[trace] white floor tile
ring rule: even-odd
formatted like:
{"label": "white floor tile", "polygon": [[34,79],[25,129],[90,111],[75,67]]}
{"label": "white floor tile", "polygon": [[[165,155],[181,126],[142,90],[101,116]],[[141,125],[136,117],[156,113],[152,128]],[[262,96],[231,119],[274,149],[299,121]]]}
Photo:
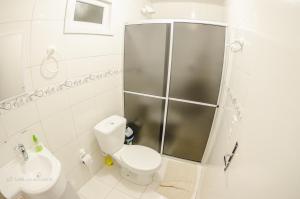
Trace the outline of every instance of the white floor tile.
{"label": "white floor tile", "polygon": [[126,194],[119,191],[115,189],[116,190],[114,190],[108,195],[107,199],[135,199],[127,195]]}
{"label": "white floor tile", "polygon": [[85,199],[87,198],[83,198],[85,197],[79,194],[80,199]]}
{"label": "white floor tile", "polygon": [[143,193],[140,199],[167,199],[167,198],[160,194],[154,191],[147,191]]}
{"label": "white floor tile", "polygon": [[132,197],[136,198],[140,198],[140,197],[145,190],[147,188],[144,186],[134,184],[125,179],[123,179],[117,184],[116,189]]}
{"label": "white floor tile", "polygon": [[102,199],[106,198],[109,193],[112,189],[113,188],[105,184],[100,182],[94,178],[92,178],[89,182],[84,185],[79,191],[79,195],[85,199]]}
{"label": "white floor tile", "polygon": [[[167,161],[177,161],[181,163],[185,161],[175,160],[164,156],[162,166],[159,171],[154,178],[154,181],[150,185],[146,186],[136,185],[121,177],[120,173],[120,169],[118,165],[114,165],[113,167],[105,167],[98,172],[93,178],[80,189],[79,194],[82,199],[143,199],[167,199],[166,197],[158,193],[157,190],[165,172]],[[200,175],[196,178],[199,180]],[[188,164],[190,163],[184,162]]]}
{"label": "white floor tile", "polygon": [[116,165],[111,166],[113,167],[108,167],[106,166],[102,169],[96,174],[95,179],[96,179],[108,185],[113,187],[116,186],[121,179],[119,167]]}
{"label": "white floor tile", "polygon": [[156,191],[160,184],[160,182],[158,181],[154,181],[149,185],[148,185],[145,191],[145,192],[149,192]]}

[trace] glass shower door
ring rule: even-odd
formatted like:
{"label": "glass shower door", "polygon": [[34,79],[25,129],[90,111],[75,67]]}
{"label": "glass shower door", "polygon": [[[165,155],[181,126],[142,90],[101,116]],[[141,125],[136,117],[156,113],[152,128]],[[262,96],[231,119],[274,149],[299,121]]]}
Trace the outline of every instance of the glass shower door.
{"label": "glass shower door", "polygon": [[188,23],[174,23],[174,39],[173,48],[171,77],[170,90],[170,97],[212,104],[217,104],[222,74],[224,54],[225,32],[225,27],[212,25]]}
{"label": "glass shower door", "polygon": [[160,152],[161,145],[162,127],[163,113],[165,102],[165,100],[154,98],[125,93],[125,113],[127,121],[127,125],[134,131],[134,143],[132,144],[137,144],[147,146]]}
{"label": "glass shower door", "polygon": [[168,113],[166,127],[166,131],[164,145],[164,153],[176,157],[200,162],[202,158],[206,145],[213,120],[215,111],[214,107],[203,106],[182,102],[169,100]]}
{"label": "glass shower door", "polygon": [[165,133],[164,146],[164,153],[173,156],[181,158],[200,162],[202,158],[210,132],[215,112],[217,105],[222,75],[224,54],[225,34],[225,27],[221,26],[210,25],[194,23],[179,23],[174,23],[172,61],[168,113]]}
{"label": "glass shower door", "polygon": [[[175,22],[173,23],[159,23],[131,25],[127,25],[125,31],[124,66],[124,79],[125,117],[127,118],[128,124],[134,131],[135,139],[134,143],[147,146],[159,151],[163,149],[163,153],[168,155],[199,162],[201,161],[211,129],[217,105],[222,75],[225,39],[225,32],[226,28],[222,26],[194,23]],[[170,55],[171,57],[171,71],[168,71]],[[170,42],[172,33],[172,38],[173,46]],[[169,54],[172,49],[172,55]],[[170,78],[168,82],[168,73]]]}
{"label": "glass shower door", "polygon": [[130,25],[126,26],[125,33],[124,66],[124,77],[125,115],[128,125],[133,129],[135,137],[134,143],[150,147],[160,152],[160,146],[162,137],[163,114],[166,96],[166,82],[169,47],[170,24],[141,24],[137,25]]}
{"label": "glass shower door", "polygon": [[169,24],[142,24],[140,25],[132,25],[126,26],[125,33],[124,66],[124,86],[125,90],[144,94],[159,96],[165,96],[168,55],[169,53]]}

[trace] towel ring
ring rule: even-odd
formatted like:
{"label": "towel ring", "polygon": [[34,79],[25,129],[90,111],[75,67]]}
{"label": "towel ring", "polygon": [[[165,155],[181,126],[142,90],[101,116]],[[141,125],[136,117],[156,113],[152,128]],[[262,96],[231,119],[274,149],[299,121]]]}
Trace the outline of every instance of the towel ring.
{"label": "towel ring", "polygon": [[[47,49],[47,57],[43,59],[43,60],[40,67],[40,72],[41,76],[45,78],[46,79],[52,79],[56,77],[59,71],[59,65],[58,61],[54,56],[55,50],[56,49],[51,47]],[[47,67],[47,62],[49,61],[53,61],[54,64],[55,62],[55,66],[54,70],[49,69],[49,67]]]}

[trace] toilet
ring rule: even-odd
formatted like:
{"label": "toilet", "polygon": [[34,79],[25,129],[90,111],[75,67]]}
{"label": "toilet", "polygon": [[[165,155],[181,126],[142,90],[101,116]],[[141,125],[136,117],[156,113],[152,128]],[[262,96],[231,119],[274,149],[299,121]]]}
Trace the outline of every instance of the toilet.
{"label": "toilet", "polygon": [[125,138],[126,120],[123,116],[113,115],[103,120],[94,127],[94,132],[98,141],[99,145],[103,152],[112,156],[114,160],[118,162],[121,167],[121,176],[134,183],[142,185],[147,185],[151,183],[154,175],[159,168],[161,164],[162,159],[160,154],[151,148],[139,145],[124,145]]}

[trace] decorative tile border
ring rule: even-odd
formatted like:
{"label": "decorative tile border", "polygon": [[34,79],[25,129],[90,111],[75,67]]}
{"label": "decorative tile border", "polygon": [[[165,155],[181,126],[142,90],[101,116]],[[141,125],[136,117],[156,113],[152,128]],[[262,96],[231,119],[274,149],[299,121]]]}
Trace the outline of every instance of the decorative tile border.
{"label": "decorative tile border", "polygon": [[45,97],[52,95],[59,92],[78,87],[88,83],[100,80],[114,76],[119,74],[123,71],[121,70],[108,70],[108,71],[96,73],[92,73],[88,75],[83,76],[83,77],[71,80],[67,80],[57,85],[48,86],[48,87],[40,89],[34,90],[34,91],[21,96],[18,96],[14,98],[0,102],[0,115],[2,115],[9,111],[13,110],[25,105],[26,104],[39,99]]}

